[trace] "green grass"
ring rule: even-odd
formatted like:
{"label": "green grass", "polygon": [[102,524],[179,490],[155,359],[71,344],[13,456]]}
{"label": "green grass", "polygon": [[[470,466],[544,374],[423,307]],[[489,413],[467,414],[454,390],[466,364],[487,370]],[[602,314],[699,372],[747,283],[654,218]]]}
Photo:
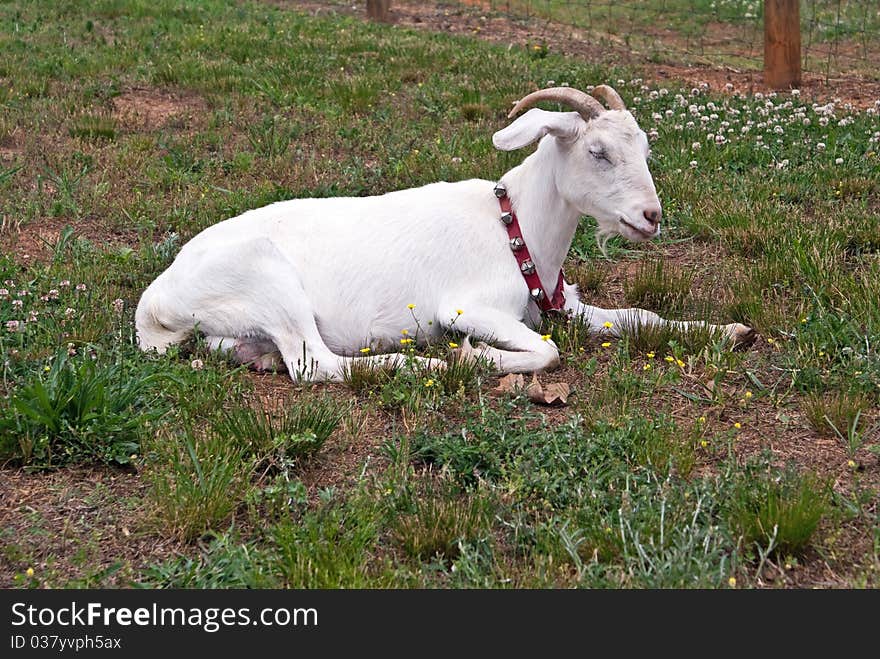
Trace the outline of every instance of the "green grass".
{"label": "green grass", "polygon": [[[492,0],[485,4],[497,12],[515,18],[528,17],[555,21],[562,25],[588,30],[592,41],[608,46],[627,47],[653,62],[685,62],[696,65],[710,62],[715,66],[760,69],[763,50],[763,3],[756,0],[636,0],[617,2],[573,2],[569,0]],[[870,0],[852,0],[843,4],[832,0],[803,0],[800,9],[803,65],[806,70],[833,73],[853,71],[875,77],[870,63],[880,48],[878,36],[880,21]],[[539,52],[546,52],[546,44],[538,44]],[[853,53],[838,57],[838,51]],[[458,5],[473,5],[459,0]]]}
{"label": "green grass", "polygon": [[[795,96],[717,96],[701,90],[650,87],[631,71],[559,56],[553,49],[505,48],[468,38],[369,24],[341,15],[308,16],[267,3],[118,0],[68,4],[17,0],[0,4],[0,195],[3,199],[0,265],[0,457],[4,469],[55,469],[57,479],[85,478],[78,464],[114,478],[120,466],[142,489],[103,533],[125,526],[147,544],[171,547],[145,569],[125,544],[97,552],[101,515],[77,542],[61,542],[52,516],[17,508],[2,543],[2,585],[131,585],[178,587],[720,587],[765,585],[764,572],[779,568],[778,586],[877,586],[877,414],[880,398],[879,132],[877,114],[837,107],[830,115]],[[663,238],[647,246],[612,239],[603,258],[588,217],[578,230],[566,268],[590,305],[652,307],[665,316],[751,324],[763,335],[751,350],[733,353],[724,338],[702,329],[686,333],[651,325],[623,327],[620,341],[591,336],[582,319],[550,317],[541,328],[562,350],[563,368],[541,381],[567,381],[574,391],[566,407],[549,409],[493,391],[499,381],[485,367],[451,358],[459,334],[417,353],[450,360],[446,372],[430,374],[414,361],[391,371],[358,363],[341,383],[303,388],[282,375],[251,375],[195,342],[160,356],[142,354],[134,342],[133,310],[141,293],[197,231],[246,210],[296,196],[368,195],[439,180],[496,179],[525,155],[497,152],[490,142],[512,100],[548,80],[580,87],[609,81],[617,87],[646,131],[653,131],[651,168],[664,206]],[[118,109],[149,99],[136,118]],[[25,579],[29,566],[50,566]],[[27,487],[47,487],[36,475]]]}

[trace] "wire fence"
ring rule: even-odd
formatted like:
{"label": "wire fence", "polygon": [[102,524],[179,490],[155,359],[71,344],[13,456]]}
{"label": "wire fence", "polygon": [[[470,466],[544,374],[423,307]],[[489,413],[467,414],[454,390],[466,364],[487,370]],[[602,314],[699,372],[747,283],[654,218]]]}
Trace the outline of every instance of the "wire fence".
{"label": "wire fence", "polygon": [[[764,0],[446,0],[445,4],[504,15],[512,20],[530,19],[548,21],[578,31],[575,36],[626,49],[651,61],[709,65],[740,70],[756,70],[762,68],[764,44],[763,18]],[[880,79],[880,0],[800,0],[802,70],[829,78],[855,76],[875,80]]]}

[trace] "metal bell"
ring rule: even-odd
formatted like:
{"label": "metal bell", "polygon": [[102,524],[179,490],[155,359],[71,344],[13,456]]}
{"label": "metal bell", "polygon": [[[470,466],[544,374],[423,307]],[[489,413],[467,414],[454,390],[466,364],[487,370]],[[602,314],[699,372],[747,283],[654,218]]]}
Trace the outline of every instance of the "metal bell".
{"label": "metal bell", "polygon": [[494,193],[497,198],[501,198],[505,197],[507,193],[506,189],[503,184],[499,182],[494,188]]}
{"label": "metal bell", "polygon": [[534,273],[536,269],[534,263],[530,260],[525,260],[521,265],[521,272],[526,275],[530,275]]}
{"label": "metal bell", "polygon": [[510,240],[510,247],[514,252],[520,249],[524,246],[524,242],[522,238],[517,236]]}
{"label": "metal bell", "polygon": [[538,301],[542,300],[545,296],[544,291],[540,288],[534,288],[530,290],[530,295],[534,301]]}
{"label": "metal bell", "polygon": [[513,221],[513,216],[512,212],[505,212],[505,213],[501,215],[501,221],[506,225],[510,225]]}

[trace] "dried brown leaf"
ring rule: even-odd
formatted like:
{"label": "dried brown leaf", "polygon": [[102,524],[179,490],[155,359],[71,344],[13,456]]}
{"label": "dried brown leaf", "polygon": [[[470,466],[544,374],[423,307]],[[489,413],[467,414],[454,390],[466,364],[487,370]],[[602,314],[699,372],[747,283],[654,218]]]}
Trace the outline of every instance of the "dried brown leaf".
{"label": "dried brown leaf", "polygon": [[498,386],[493,390],[500,393],[508,393],[515,394],[525,388],[524,378],[522,374],[509,374],[500,378]]}

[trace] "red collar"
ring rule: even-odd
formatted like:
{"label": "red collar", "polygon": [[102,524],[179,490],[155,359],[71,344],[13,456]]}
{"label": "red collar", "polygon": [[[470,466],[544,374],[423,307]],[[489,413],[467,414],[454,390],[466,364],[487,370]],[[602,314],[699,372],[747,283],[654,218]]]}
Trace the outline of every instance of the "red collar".
{"label": "red collar", "polygon": [[517,217],[512,208],[511,202],[503,184],[499,182],[494,188],[494,192],[499,201],[502,213],[500,220],[505,226],[508,234],[510,247],[520,267],[521,272],[529,288],[531,298],[535,301],[543,312],[564,310],[565,298],[563,290],[564,281],[562,269],[560,270],[555,290],[552,298],[548,298],[522,234]]}

